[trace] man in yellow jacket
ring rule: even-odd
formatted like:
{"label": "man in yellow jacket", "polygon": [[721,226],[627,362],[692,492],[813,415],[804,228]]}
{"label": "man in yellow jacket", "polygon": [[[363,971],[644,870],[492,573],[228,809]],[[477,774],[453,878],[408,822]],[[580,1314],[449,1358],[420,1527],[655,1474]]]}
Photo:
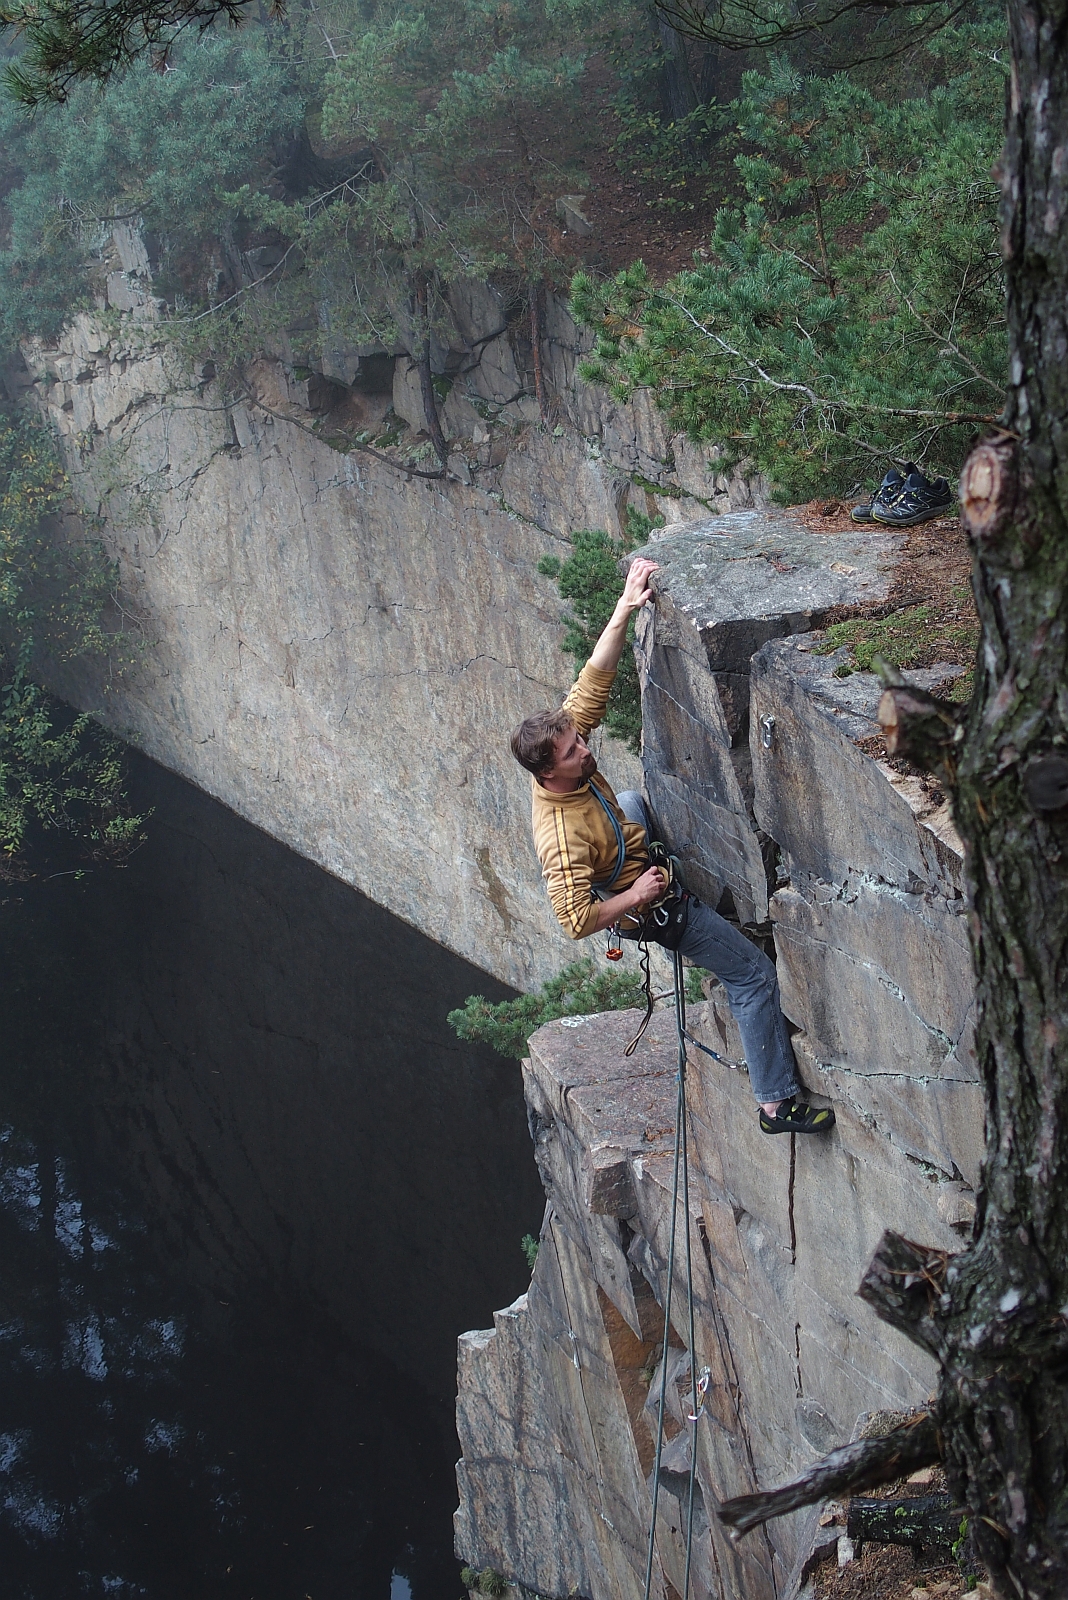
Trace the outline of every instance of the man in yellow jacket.
{"label": "man in yellow jacket", "polygon": [[713,972],[723,984],[742,1039],[761,1126],[766,1133],[827,1131],[835,1121],[832,1110],[814,1107],[800,1099],[796,1064],[772,962],[736,928],[694,897],[680,891],[668,907],[664,925],[647,913],[667,888],[665,875],[648,860],[648,818],[640,795],[630,790],[616,797],[587,746],[587,736],[601,722],[622,653],[630,614],[654,598],[648,581],[657,564],[641,556],[631,563],[623,593],[611,618],[561,708],[529,716],[511,736],[512,754],[532,775],[534,841],[554,912],[568,936],[577,940],[614,927],[626,938],[644,937],[681,952],[695,964]]}

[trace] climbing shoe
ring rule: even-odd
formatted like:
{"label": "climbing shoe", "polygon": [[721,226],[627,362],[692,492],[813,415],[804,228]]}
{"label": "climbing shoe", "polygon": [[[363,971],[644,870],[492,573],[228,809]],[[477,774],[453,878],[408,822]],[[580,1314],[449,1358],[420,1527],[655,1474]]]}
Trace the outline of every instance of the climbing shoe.
{"label": "climbing shoe", "polygon": [[908,527],[945,514],[951,509],[952,498],[947,479],[939,478],[932,483],[921,472],[911,471],[892,503],[882,504],[875,499],[872,503],[872,515],[874,520],[884,525],[895,527]]}
{"label": "climbing shoe", "polygon": [[891,467],[884,477],[879,487],[868,502],[856,505],[850,511],[851,520],[857,523],[869,523],[875,520],[875,507],[889,507],[905,485],[906,475],[916,472],[915,464],[906,462],[906,474],[902,474],[897,468]]}
{"label": "climbing shoe", "polygon": [[829,1108],[819,1108],[790,1096],[781,1102],[775,1116],[770,1116],[761,1108],[759,1114],[760,1129],[766,1134],[789,1133],[815,1133],[828,1131],[835,1123],[835,1112]]}

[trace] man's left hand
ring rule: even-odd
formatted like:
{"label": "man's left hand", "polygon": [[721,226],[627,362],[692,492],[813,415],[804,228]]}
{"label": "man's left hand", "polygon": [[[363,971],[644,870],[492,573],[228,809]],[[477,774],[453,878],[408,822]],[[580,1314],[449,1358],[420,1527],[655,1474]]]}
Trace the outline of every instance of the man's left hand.
{"label": "man's left hand", "polygon": [[636,557],[629,567],[621,602],[631,610],[641,608],[654,598],[654,593],[649,584],[650,575],[658,568],[658,563],[644,557]]}

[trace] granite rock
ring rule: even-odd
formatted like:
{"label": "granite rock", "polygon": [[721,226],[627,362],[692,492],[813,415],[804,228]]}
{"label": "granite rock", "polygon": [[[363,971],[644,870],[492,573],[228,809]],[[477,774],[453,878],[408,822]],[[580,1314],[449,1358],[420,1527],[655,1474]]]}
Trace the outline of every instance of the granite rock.
{"label": "granite rock", "polygon": [[[950,897],[961,893],[963,851],[952,824],[948,803],[933,784],[897,771],[858,746],[879,732],[876,714],[882,686],[873,673],[836,674],[845,652],[820,655],[809,638],[770,641],[753,659],[751,684],[753,723],[765,735],[752,741],[755,815],[760,826],[778,842],[793,869],[834,883],[851,871],[863,872],[906,889],[929,886]],[[931,688],[961,675],[958,667],[938,666],[908,675],[919,688]]]}
{"label": "granite rock", "polygon": [[646,552],[660,564],[655,580],[658,598],[640,617],[637,648],[646,730],[644,762],[648,798],[661,830],[681,858],[686,883],[707,903],[718,906],[726,889],[742,923],[760,923],[767,917],[768,889],[765,859],[753,814],[749,689],[751,659],[768,641],[811,628],[831,606],[885,600],[904,540],[893,533],[830,535],[813,533],[788,512],[766,510],[735,513],[662,530]]}
{"label": "granite rock", "polygon": [[[210,380],[198,386],[157,337],[122,325],[117,333],[82,315],[57,349],[30,351],[35,396],[56,430],[77,498],[94,517],[120,573],[124,608],[146,643],[118,679],[104,662],[48,663],[54,689],[264,829],[473,962],[525,990],[556,972],[577,954],[552,918],[529,837],[529,781],[507,754],[508,731],[530,710],[560,702],[571,678],[571,663],[559,648],[562,601],[537,562],[561,541],[475,482],[419,481],[360,451],[342,455],[315,435],[307,414],[289,402],[284,372],[267,362],[257,375],[259,402],[233,406]],[[622,745],[603,736],[598,753],[619,788],[640,784],[638,763]],[[530,469],[574,476],[564,455]]]}
{"label": "granite rock", "polygon": [[[669,1014],[656,1019],[633,1058],[622,1055],[637,1012],[546,1025],[532,1040],[527,1079],[547,1197],[547,1219],[529,1296],[498,1318],[495,1333],[465,1336],[460,1357],[461,1506],[457,1521],[457,1551],[474,1565],[490,1564],[518,1583],[552,1594],[581,1593],[597,1600],[640,1593],[650,1504],[647,1479],[656,1417],[648,1402],[656,1386],[673,1204],[674,1032]],[[826,1449],[849,1438],[858,1411],[922,1405],[934,1377],[934,1364],[855,1299],[855,1286],[885,1226],[954,1250],[961,1238],[950,1219],[967,1209],[965,1185],[917,1161],[847,1103],[831,1136],[806,1141],[770,1140],[759,1132],[748,1076],[691,1051],[688,1068],[690,1189],[689,1237],[699,1367],[710,1369],[708,1399],[696,1430],[698,1484],[695,1592],[762,1600],[783,1595],[811,1547],[811,1518],[803,1512],[771,1524],[763,1537],[733,1546],[708,1513],[721,1498],[783,1481]],[[672,1364],[656,1581],[679,1589],[685,1553],[678,1512],[690,1445],[680,1424],[689,1380],[682,1349]],[[626,1188],[626,1218],[616,1218],[630,1270],[627,1299],[597,1275],[603,1215],[587,1179],[599,1153],[610,1151],[615,1183]],[[723,1000],[716,990],[708,1003],[690,1008],[690,1027],[697,1037],[730,1040],[730,1023],[715,1015]],[[688,1321],[681,1237],[669,1315],[679,1347]]]}
{"label": "granite rock", "polygon": [[[445,480],[418,480],[358,449],[343,453],[326,442],[334,400],[376,425],[389,396],[358,393],[360,361],[394,362],[395,407],[418,433],[423,424],[417,374],[405,350],[353,347],[348,367],[299,376],[282,360],[259,362],[248,399],[235,405],[206,368],[190,372],[165,341],[150,297],[136,317],[76,316],[55,347],[26,346],[26,369],[6,378],[55,428],[78,501],[94,519],[120,572],[123,605],[147,646],[117,681],[106,664],[49,662],[44,669],[56,691],[285,842],[496,976],[530,989],[576,955],[551,918],[530,842],[528,784],[506,755],[507,733],[526,712],[562,698],[572,667],[559,648],[563,607],[553,583],[536,571],[542,555],[565,555],[574,527],[622,528],[628,504],[653,514],[663,507],[722,505],[761,492],[736,474],[699,501],[673,477],[677,458],[659,412],[642,400],[623,408],[579,381],[575,366],[588,342],[556,299],[546,301],[544,357],[563,420],[551,429],[534,424],[526,307],[488,284],[449,288],[453,326],[434,345],[434,369],[452,381],[441,415],[456,448]],[[627,749],[603,737],[601,763],[618,788],[640,786],[639,768]],[[135,229],[111,263],[148,292],[147,260]],[[707,491],[715,454],[681,446],[686,482]]]}
{"label": "granite rock", "polygon": [[[822,1137],[771,1140],[761,1132],[739,1037],[720,985],[704,981],[705,1002],[688,1007],[688,1031],[721,1060],[691,1046],[687,1061],[689,1212],[674,1187],[672,1019],[658,1016],[633,1058],[622,1053],[638,1014],[550,1025],[533,1037],[526,1085],[550,1219],[576,1270],[599,1289],[600,1321],[578,1331],[576,1287],[554,1303],[580,1351],[608,1330],[615,1373],[587,1359],[581,1404],[590,1429],[629,1457],[624,1416],[641,1466],[647,1470],[655,1412],[633,1389],[637,1361],[656,1389],[657,1336],[670,1319],[669,1412],[653,1580],[678,1591],[684,1566],[682,1494],[696,1448],[695,1592],[730,1600],[794,1600],[810,1565],[818,1510],[780,1519],[735,1547],[708,1512],[721,1499],[783,1482],[852,1435],[858,1413],[904,1411],[923,1404],[936,1377],[934,1363],[855,1296],[855,1289],[885,1228],[955,1252],[973,1223],[982,1143],[982,1100],[972,1042],[974,998],[959,844],[938,786],[871,753],[879,686],[871,675],[835,676],[843,658],[817,656],[809,630],[832,605],[885,602],[901,542],[896,535],[844,536],[838,546],[770,513],[668,531],[648,549],[662,555],[657,605],[642,618],[638,650],[643,693],[645,790],[693,888],[710,900],[725,886],[744,920],[770,908],[785,1010],[802,1027],[793,1044],[808,1095],[833,1100],[838,1122]],[[591,1505],[602,1509],[601,1458],[572,1432],[568,1490],[582,1499],[574,1515],[547,1523],[561,1577],[572,1571],[595,1600],[632,1592],[644,1551],[632,1528],[650,1515],[647,1483],[638,1495],[615,1573],[582,1565]],[[518,1538],[493,1533],[494,1468],[474,1460],[465,1444],[457,1550],[466,1558],[470,1549],[523,1585],[537,1570]],[[519,1390],[502,1391],[490,1346],[465,1354],[461,1389],[493,1388],[500,1438],[521,1430]],[[708,1396],[691,1440],[685,1429],[687,1281],[693,1296],[696,1362],[709,1376]],[[539,1255],[529,1301],[564,1294],[556,1266]],[[524,1336],[532,1364],[557,1361],[533,1328]],[[561,1471],[562,1421],[543,1472]],[[931,686],[958,670],[939,667],[915,678]],[[674,1282],[667,1288],[673,1222],[678,1225]],[[537,1473],[538,1457],[527,1449],[522,1470]],[[770,903],[765,863],[777,869]]]}

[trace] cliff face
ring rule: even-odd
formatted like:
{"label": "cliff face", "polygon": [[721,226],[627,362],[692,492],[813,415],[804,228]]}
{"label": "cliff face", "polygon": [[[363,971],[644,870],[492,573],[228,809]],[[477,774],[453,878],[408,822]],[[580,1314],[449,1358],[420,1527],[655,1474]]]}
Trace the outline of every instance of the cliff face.
{"label": "cliff face", "polygon": [[[339,351],[315,374],[281,354],[250,373],[245,402],[233,404],[207,369],[189,377],[160,337],[136,262],[113,275],[119,315],[78,318],[60,349],[27,351],[32,397],[58,430],[77,491],[119,563],[121,604],[145,643],[126,674],[53,671],[59,691],[289,845],[497,976],[527,988],[575,953],[551,922],[529,841],[527,784],[504,750],[508,730],[528,708],[558,699],[571,674],[556,644],[561,603],[536,564],[577,526],[619,528],[628,504],[677,519],[654,546],[661,595],[638,632],[645,715],[644,788],[697,893],[773,928],[785,1003],[805,1081],[834,1100],[839,1126],[824,1140],[771,1140],[759,1135],[746,1077],[697,1054],[690,1062],[693,1186],[690,1225],[700,1364],[710,1370],[709,1400],[696,1431],[700,1491],[695,1592],[735,1600],[788,1600],[801,1574],[813,1519],[801,1513],[734,1547],[720,1535],[714,1502],[777,1481],[850,1434],[859,1412],[923,1402],[931,1365],[855,1300],[854,1288],[884,1227],[952,1249],[971,1222],[982,1140],[981,1101],[970,1044],[972,990],[957,839],[934,786],[881,760],[874,742],[877,681],[815,651],[810,631],[837,606],[887,602],[905,541],[889,533],[814,534],[789,514],[737,510],[751,490],[663,431],[651,411],[604,404],[573,380],[581,340],[560,306],[549,308],[543,354],[556,408],[545,424],[531,395],[529,340],[489,290],[456,298],[456,332],[435,354],[451,451],[447,475],[428,479],[358,445],[353,426],[393,420],[417,447],[420,417],[405,353]],[[621,1054],[637,1018],[617,1016],[555,1023],[532,1040],[526,1093],[548,1208],[531,1291],[460,1345],[460,1555],[544,1595],[621,1600],[642,1593],[653,1438],[651,1409],[671,1214],[674,1037],[660,1018],[630,1061]],[[655,1593],[681,1586],[681,1489],[688,1466],[683,1367],[671,1357],[672,1412]],[[740,1043],[715,987],[691,1024],[723,1056],[740,1061]],[[633,759],[606,740],[600,759],[618,787],[641,779]],[[679,1349],[686,1306],[676,1297],[669,1310]]]}
{"label": "cliff face", "polygon": [[[694,1431],[698,1480],[692,1594],[724,1600],[791,1600],[800,1587],[819,1509],[780,1519],[734,1546],[713,1516],[717,1501],[780,1483],[851,1435],[860,1413],[923,1405],[933,1381],[934,1365],[854,1296],[884,1228],[954,1251],[971,1225],[983,1136],[982,1099],[971,1042],[972,977],[966,938],[960,846],[937,788],[879,756],[874,715],[880,684],[870,673],[838,677],[844,654],[821,656],[809,630],[828,606],[882,600],[905,551],[900,534],[813,535],[790,515],[751,513],[669,530],[650,550],[661,560],[660,595],[639,636],[646,733],[646,789],[701,893],[729,887],[740,910],[771,915],[786,1013],[799,1027],[794,1046],[809,1090],[834,1101],[838,1124],[830,1136],[771,1139],[759,1132],[747,1076],[691,1049],[688,1067],[691,1169],[690,1233],[699,1367],[710,1369],[709,1399]],[[676,1045],[672,1016],[660,1014],[629,1061],[622,1053],[640,1018],[629,1013],[554,1022],[534,1036],[524,1074],[532,1131],[548,1204],[531,1289],[483,1330],[460,1339],[457,1552],[474,1567],[492,1566],[538,1595],[630,1600],[643,1592],[670,1229]],[[669,1597],[683,1588],[685,1499],[691,1455],[683,1248],[677,1245],[667,1435],[653,1594]],[[741,1043],[717,985],[690,1014],[690,1030],[729,1061],[742,1061]],[[928,688],[961,670],[938,667],[911,676]]]}
{"label": "cliff face", "polygon": [[[418,395],[408,357],[383,350],[334,350],[318,374],[279,357],[250,372],[245,403],[232,404],[209,368],[190,375],[163,338],[136,235],[122,235],[107,283],[111,310],[75,319],[58,349],[27,349],[29,395],[57,431],[78,498],[98,524],[118,567],[125,624],[142,643],[128,671],[53,668],[52,685],[151,755],[456,952],[518,987],[529,988],[573,955],[549,914],[530,844],[528,784],[505,751],[508,731],[528,711],[560,700],[572,665],[559,649],[561,606],[554,584],[535,570],[544,553],[566,556],[573,527],[619,528],[627,504],[676,517],[747,499],[745,482],[716,477],[714,458],[668,437],[650,407],[614,407],[574,378],[583,340],[560,303],[547,307],[542,359],[555,420],[543,426],[532,393],[532,358],[521,315],[484,285],[453,291],[454,327],[434,351],[452,455],[445,478],[423,478],[352,442],[384,424],[418,446]],[[634,759],[620,747],[608,759],[613,772],[637,781]]]}

